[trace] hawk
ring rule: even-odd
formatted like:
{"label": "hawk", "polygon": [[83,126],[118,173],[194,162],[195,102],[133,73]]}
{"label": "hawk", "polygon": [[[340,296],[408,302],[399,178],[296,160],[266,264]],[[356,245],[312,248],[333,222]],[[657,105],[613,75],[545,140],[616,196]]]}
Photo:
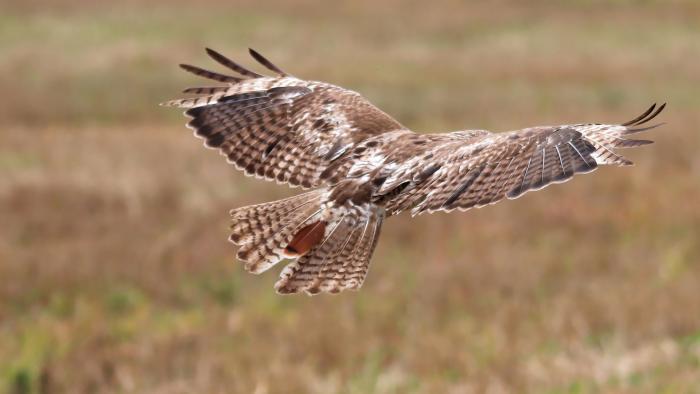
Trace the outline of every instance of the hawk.
{"label": "hawk", "polygon": [[638,117],[621,124],[584,123],[552,126],[538,126],[508,132],[494,133],[484,130],[464,130],[445,133],[423,134],[414,133],[355,92],[328,83],[299,79],[283,71],[251,48],[250,55],[275,76],[264,76],[242,66],[211,49],[206,49],[209,57],[239,75],[227,75],[184,64],[180,67],[195,75],[222,83],[217,86],[188,88],[183,91],[197,96],[169,101],[162,105],[184,108],[191,119],[188,125],[207,147],[218,150],[228,161],[247,175],[310,190],[281,200],[233,209],[230,241],[239,246],[237,257],[244,262],[246,271],[259,275],[284,259],[291,261],[282,271],[274,287],[279,294],[337,292],[349,289],[357,290],[363,285],[384,219],[408,210],[414,215],[439,211],[466,210],[520,197],[526,192],[571,179],[575,174],[592,172],[601,165],[627,166],[633,163],[617,153],[618,149],[646,145],[653,141],[625,138],[660,125],[645,126],[666,107],[653,105]]}

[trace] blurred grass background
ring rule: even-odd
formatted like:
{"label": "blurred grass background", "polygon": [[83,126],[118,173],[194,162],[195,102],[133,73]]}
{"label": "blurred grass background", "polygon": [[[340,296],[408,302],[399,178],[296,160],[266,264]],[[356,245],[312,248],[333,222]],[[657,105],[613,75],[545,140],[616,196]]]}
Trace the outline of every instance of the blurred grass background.
{"label": "blurred grass background", "polygon": [[[700,135],[700,2],[690,1],[457,2],[276,2],[100,1],[3,1],[0,9],[0,389],[11,393],[72,392],[222,393],[227,392],[403,393],[407,392],[680,393],[700,391]],[[272,288],[277,272],[251,277],[234,260],[234,247],[226,242],[229,208],[288,196],[294,191],[243,177],[191,136],[180,113],[155,105],[199,81],[175,67],[180,62],[211,66],[202,49],[209,45],[249,65],[245,48],[254,47],[295,76],[332,82],[356,90],[414,130],[430,132],[470,128],[506,130],[541,124],[626,121],[655,101],[669,101],[664,127],[649,135],[658,142],[649,148],[624,152],[638,164],[632,168],[611,168],[484,210],[390,220],[386,225],[362,292],[320,297],[279,297]]]}

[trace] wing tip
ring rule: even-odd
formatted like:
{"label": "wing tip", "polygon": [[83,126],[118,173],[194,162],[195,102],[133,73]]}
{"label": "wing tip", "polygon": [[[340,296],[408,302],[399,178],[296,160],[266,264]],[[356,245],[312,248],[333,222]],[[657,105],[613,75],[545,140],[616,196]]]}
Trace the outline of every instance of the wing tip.
{"label": "wing tip", "polygon": [[252,78],[260,78],[264,77],[264,76],[248,69],[235,62],[212,48],[206,47],[205,50],[206,52],[213,60],[227,68],[240,74]]}
{"label": "wing tip", "polygon": [[274,64],[268,59],[266,58],[253,48],[249,47],[248,50],[249,54],[259,63],[265,67],[269,70],[272,71],[282,78],[289,75],[284,71]]}
{"label": "wing tip", "polygon": [[220,82],[235,83],[242,81],[242,78],[237,77],[218,73],[195,66],[187,64],[182,63],[178,66],[187,72],[191,73],[197,76],[213,80]]}
{"label": "wing tip", "polygon": [[638,126],[646,123],[650,121],[656,117],[666,108],[667,102],[663,102],[660,106],[657,107],[657,103],[653,103],[649,108],[640,115],[631,120],[628,121],[621,124],[623,126]]}

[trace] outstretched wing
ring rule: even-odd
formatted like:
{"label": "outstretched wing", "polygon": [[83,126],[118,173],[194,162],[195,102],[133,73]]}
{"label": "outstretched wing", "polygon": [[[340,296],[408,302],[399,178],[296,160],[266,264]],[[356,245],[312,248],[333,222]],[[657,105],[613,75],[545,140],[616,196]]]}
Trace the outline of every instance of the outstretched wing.
{"label": "outstretched wing", "polygon": [[244,77],[225,75],[188,65],[180,65],[185,71],[226,84],[222,86],[187,88],[183,92],[197,94],[201,96],[168,101],[162,105],[188,108],[185,114],[193,119],[187,125],[195,130],[195,135],[205,140],[205,146],[219,150],[229,161],[248,175],[306,188],[315,187],[321,184],[320,174],[330,163],[356,144],[371,136],[405,127],[374,106],[357,93],[326,83],[302,80],[288,75],[252,49],[250,53],[254,59],[277,75],[273,77],[266,77],[245,68],[211,49],[206,52],[215,60]]}
{"label": "outstretched wing", "polygon": [[616,153],[615,149],[646,145],[653,141],[622,138],[631,134],[648,130],[658,126],[640,127],[660,113],[666,104],[657,107],[653,106],[636,119],[619,125],[587,124],[536,127],[504,133],[477,132],[473,133],[451,133],[423,144],[424,149],[395,170],[381,187],[380,193],[392,197],[388,199],[387,212],[392,215],[410,208],[414,214],[443,210],[447,212],[456,208],[462,210],[494,203],[506,198],[514,199],[531,190],[538,190],[550,184],[564,182],[572,178],[575,174],[591,172],[601,165],[632,165],[631,161]]}

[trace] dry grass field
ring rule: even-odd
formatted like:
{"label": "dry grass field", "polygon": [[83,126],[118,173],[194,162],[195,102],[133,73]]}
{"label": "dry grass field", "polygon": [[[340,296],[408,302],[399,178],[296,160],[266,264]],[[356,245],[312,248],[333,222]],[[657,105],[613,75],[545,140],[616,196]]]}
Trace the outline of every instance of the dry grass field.
{"label": "dry grass field", "polygon": [[[3,0],[0,11],[0,393],[502,393],[700,393],[700,74],[700,3],[693,1],[573,1],[556,5],[547,1],[465,4],[457,1],[425,2],[209,2],[52,2]],[[499,131],[540,124],[627,121],[655,101],[668,101],[664,127],[647,135],[658,143],[626,154],[638,164],[630,168],[608,168],[515,200],[470,212],[394,218],[387,222],[363,290],[332,296],[277,296],[272,288],[278,272],[249,276],[234,259],[235,248],[226,241],[229,208],[288,196],[296,191],[243,177],[191,136],[179,111],[156,106],[199,80],[178,70],[176,63],[212,64],[202,51],[208,45],[250,65],[245,48],[254,47],[296,76],[332,82],[358,91],[412,129],[425,132],[477,128]]]}

